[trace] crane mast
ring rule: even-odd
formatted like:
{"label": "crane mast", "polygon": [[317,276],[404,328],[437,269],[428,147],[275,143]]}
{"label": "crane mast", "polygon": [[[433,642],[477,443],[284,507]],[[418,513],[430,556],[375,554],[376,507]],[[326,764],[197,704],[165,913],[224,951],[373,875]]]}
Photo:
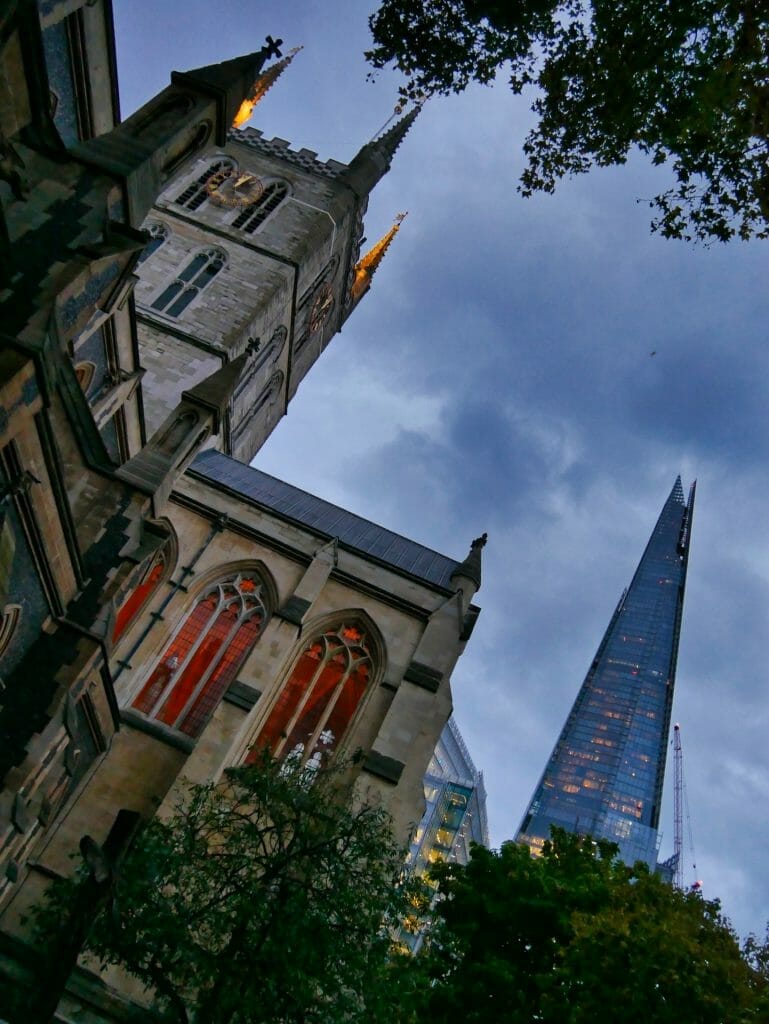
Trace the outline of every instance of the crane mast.
{"label": "crane mast", "polygon": [[673,739],[674,751],[674,871],[674,884],[678,889],[683,890],[683,777],[682,754],[680,728],[679,724],[675,722]]}

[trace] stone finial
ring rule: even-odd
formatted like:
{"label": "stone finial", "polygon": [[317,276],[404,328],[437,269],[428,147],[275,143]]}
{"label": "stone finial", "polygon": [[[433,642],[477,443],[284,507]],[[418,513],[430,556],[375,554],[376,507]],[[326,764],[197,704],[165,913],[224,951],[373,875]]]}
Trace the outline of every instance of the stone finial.
{"label": "stone finial", "polygon": [[476,538],[471,542],[470,551],[468,555],[452,574],[451,579],[453,580],[459,577],[463,577],[470,580],[475,586],[476,591],[480,589],[482,576],[482,560],[481,553],[487,542],[487,533],[484,532],[480,537]]}

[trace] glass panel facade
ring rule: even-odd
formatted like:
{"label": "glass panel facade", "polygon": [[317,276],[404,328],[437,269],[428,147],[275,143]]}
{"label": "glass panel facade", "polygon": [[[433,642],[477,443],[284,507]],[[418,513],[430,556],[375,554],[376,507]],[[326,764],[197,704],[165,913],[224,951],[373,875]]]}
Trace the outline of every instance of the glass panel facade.
{"label": "glass panel facade", "polygon": [[619,845],[621,858],[631,864],[638,859],[656,867],[658,821],[674,685],[694,497],[694,484],[686,501],[679,477],[661,514],[628,590],[622,597],[592,663],[516,837],[537,853],[550,834],[551,825],[612,840]]}

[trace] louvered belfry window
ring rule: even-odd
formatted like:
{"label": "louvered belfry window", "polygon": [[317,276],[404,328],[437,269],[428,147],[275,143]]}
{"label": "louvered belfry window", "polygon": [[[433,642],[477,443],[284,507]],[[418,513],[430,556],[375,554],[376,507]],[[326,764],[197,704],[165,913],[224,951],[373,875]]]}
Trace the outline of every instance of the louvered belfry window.
{"label": "louvered belfry window", "polygon": [[255,202],[247,206],[232,222],[232,226],[250,234],[254,233],[278,207],[288,195],[288,187],[284,182],[276,181],[266,186],[260,198]]}
{"label": "louvered belfry window", "polygon": [[213,163],[196,179],[187,186],[174,202],[190,210],[196,210],[209,198],[212,179],[222,180],[235,173],[235,164],[225,159]]}

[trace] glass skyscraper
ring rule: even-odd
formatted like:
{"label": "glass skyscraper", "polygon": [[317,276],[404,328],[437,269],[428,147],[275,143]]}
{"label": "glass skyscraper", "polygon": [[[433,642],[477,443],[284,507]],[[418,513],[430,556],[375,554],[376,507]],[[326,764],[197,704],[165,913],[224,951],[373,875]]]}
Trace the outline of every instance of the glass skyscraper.
{"label": "glass skyscraper", "polygon": [[693,483],[686,501],[679,476],[668,497],[630,585],[620,599],[517,834],[517,841],[528,844],[535,856],[549,837],[551,825],[615,841],[626,864],[641,859],[654,869],[657,858],[659,814],[669,730],[695,492]]}

